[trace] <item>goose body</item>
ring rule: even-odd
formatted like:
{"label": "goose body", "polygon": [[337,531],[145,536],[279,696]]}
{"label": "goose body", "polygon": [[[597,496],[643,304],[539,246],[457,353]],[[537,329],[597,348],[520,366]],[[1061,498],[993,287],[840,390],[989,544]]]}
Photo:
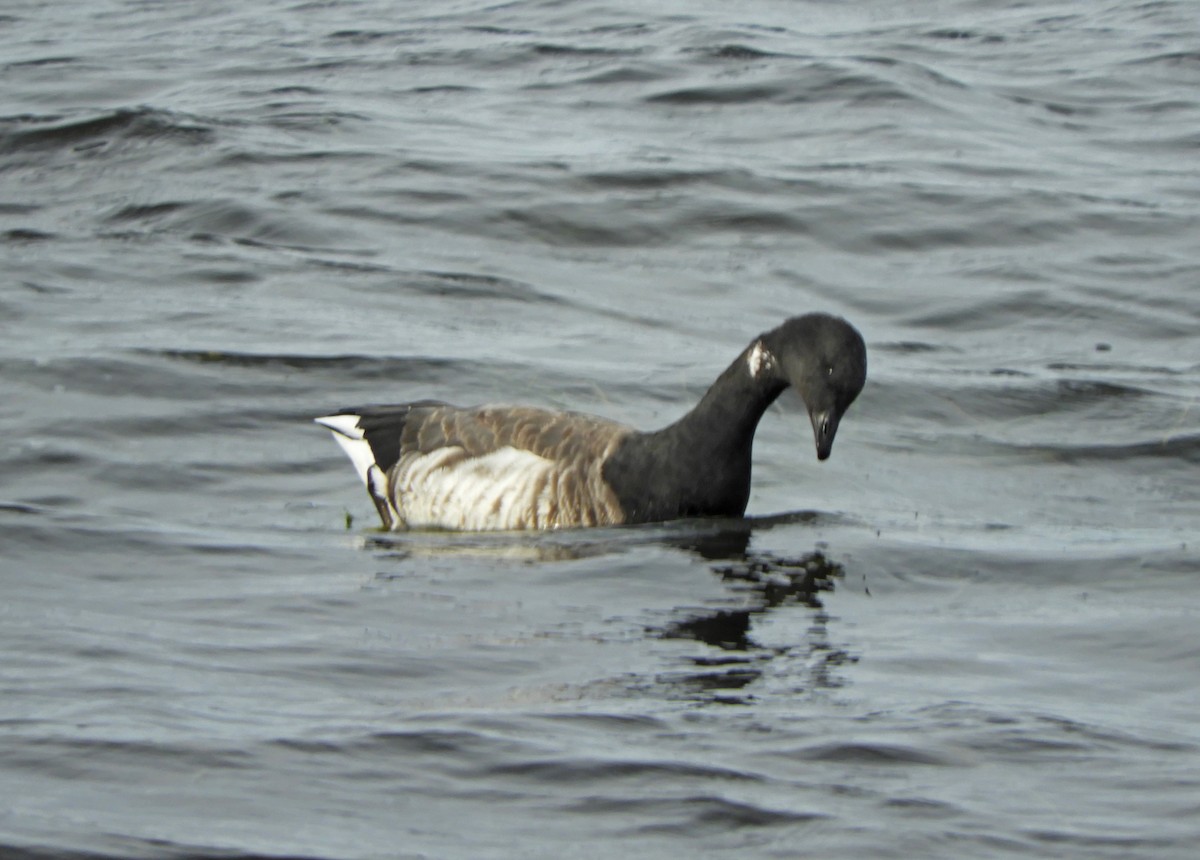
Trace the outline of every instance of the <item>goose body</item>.
{"label": "goose body", "polygon": [[818,313],[793,318],[755,339],[717,379],[694,409],[670,426],[650,433],[584,413],[507,406],[456,407],[436,400],[346,409],[315,420],[330,429],[355,466],[387,529],[432,527],[465,530],[549,529],[662,521],[687,516],[742,516],[749,497],[753,435],[763,412],[788,386],[795,387],[809,412],[819,460],[828,458],[839,421],[864,384],[866,369],[866,349],[860,334],[843,319]]}

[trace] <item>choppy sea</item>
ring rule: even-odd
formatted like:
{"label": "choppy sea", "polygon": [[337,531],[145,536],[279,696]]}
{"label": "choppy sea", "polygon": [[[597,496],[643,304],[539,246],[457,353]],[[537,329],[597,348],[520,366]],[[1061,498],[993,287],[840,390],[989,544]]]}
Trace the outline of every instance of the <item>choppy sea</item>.
{"label": "choppy sea", "polygon": [[[1195,2],[532,2],[5,0],[0,22],[0,854],[14,858],[758,858],[1193,858],[1200,842],[1200,22]],[[312,417],[344,406],[432,397],[458,403],[510,402],[589,411],[651,429],[676,419],[756,333],[817,308],[848,317],[869,342],[869,383],[843,423],[831,460],[818,464],[801,404],[786,395],[760,425],[748,518],[536,535],[383,534],[348,462]]]}

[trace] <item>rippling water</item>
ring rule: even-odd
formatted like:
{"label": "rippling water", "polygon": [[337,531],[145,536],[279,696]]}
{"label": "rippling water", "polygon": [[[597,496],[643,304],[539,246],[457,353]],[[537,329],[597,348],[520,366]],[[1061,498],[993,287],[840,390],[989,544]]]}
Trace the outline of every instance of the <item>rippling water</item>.
{"label": "rippling water", "polygon": [[[0,10],[0,244],[0,548],[0,844],[6,856],[416,858],[695,856],[1191,858],[1200,839],[1200,553],[1200,297],[1200,20],[1192,3],[665,3],[232,3],[15,0]],[[872,358],[868,386],[842,426],[832,460],[817,465],[803,411],[787,396],[760,427],[749,519],[524,536],[377,533],[369,500],[314,415],[376,400],[510,401],[587,410],[649,428],[675,419],[755,334],[810,308],[845,314],[865,332]]]}

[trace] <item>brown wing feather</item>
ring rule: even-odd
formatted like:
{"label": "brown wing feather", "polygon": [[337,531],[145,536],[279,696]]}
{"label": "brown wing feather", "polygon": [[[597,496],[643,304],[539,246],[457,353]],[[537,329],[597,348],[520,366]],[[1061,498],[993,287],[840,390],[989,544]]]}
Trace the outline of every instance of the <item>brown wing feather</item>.
{"label": "brown wing feather", "polygon": [[482,456],[506,446],[528,451],[551,461],[583,460],[602,456],[614,439],[631,431],[628,426],[581,413],[552,411],[528,407],[487,406],[467,409],[445,406],[421,409],[421,414],[410,415],[401,440],[401,452],[429,453],[444,447],[461,447],[469,458]]}
{"label": "brown wing feather", "polygon": [[[620,438],[633,431],[628,426],[586,414],[521,407],[488,406],[464,409],[443,404],[421,403],[408,410],[400,432],[399,459],[388,475],[391,486],[389,492],[401,524],[408,524],[415,499],[407,495],[429,477],[414,477],[424,455],[437,455],[437,472],[449,476],[462,461],[484,457],[506,447],[529,452],[551,463],[549,471],[536,474],[524,491],[530,507],[515,511],[516,519],[497,519],[497,528],[553,528],[582,525],[619,524],[625,516],[614,493],[603,478],[603,460],[614,450]],[[472,512],[470,498],[453,501],[453,490],[433,490],[449,510]],[[417,524],[455,525],[451,513],[431,515],[430,523],[418,518]],[[501,496],[496,496],[496,516],[500,518]]]}

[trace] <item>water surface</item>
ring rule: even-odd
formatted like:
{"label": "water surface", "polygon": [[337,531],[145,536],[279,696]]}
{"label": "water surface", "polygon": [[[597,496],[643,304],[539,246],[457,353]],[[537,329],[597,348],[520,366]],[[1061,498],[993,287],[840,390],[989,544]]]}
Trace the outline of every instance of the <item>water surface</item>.
{"label": "water surface", "polygon": [[[1195,721],[1200,654],[1198,275],[1200,31],[1192,4],[718,3],[635,3],[86,3],[10,2],[0,17],[5,88],[0,99],[0,578],[0,845],[14,857],[527,857],[698,856],[1186,858],[1200,840],[1200,736]],[[812,308],[846,315],[863,331],[871,351],[869,384],[842,425],[832,459],[818,465],[802,407],[786,395],[761,424],[748,519],[535,535],[382,534],[348,463],[311,417],[342,406],[433,397],[464,403],[503,401],[585,410],[649,428],[675,420],[755,334]]]}

